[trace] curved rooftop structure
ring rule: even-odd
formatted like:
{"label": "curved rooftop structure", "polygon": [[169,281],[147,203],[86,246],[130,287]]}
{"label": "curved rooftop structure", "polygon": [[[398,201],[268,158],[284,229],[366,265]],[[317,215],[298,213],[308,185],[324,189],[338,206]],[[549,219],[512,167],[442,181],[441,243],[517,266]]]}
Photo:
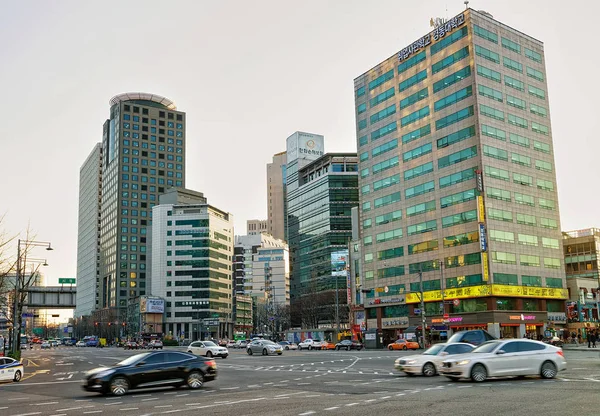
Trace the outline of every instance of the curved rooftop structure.
{"label": "curved rooftop structure", "polygon": [[174,102],[166,98],[159,95],[147,93],[137,92],[131,92],[127,93],[123,93],[115,96],[110,100],[110,107],[121,102],[132,101],[148,101],[160,104],[166,108],[172,110],[176,110],[177,108]]}

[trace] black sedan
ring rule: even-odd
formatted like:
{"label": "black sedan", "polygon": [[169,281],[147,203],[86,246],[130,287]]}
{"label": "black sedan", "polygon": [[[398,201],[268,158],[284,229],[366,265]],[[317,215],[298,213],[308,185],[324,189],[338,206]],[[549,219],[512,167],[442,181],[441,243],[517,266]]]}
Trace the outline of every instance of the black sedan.
{"label": "black sedan", "polygon": [[360,350],[363,348],[363,344],[360,343],[356,341],[348,340],[343,340],[335,345],[335,349],[338,350],[342,350],[344,349],[348,351],[351,350]]}
{"label": "black sedan", "polygon": [[132,356],[111,367],[97,368],[86,373],[83,386],[84,390],[119,396],[127,393],[129,389],[169,386],[180,387],[186,385],[193,390],[202,387],[203,383],[215,379],[217,375],[216,363],[214,359],[205,358],[182,352],[170,351],[166,352],[160,351],[158,352],[146,352]]}

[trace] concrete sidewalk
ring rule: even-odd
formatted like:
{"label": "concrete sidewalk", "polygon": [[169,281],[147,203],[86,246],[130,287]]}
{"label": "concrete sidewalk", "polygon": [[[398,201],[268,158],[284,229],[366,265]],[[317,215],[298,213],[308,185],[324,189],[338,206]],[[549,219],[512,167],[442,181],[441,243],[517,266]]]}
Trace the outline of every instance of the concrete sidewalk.
{"label": "concrete sidewalk", "polygon": [[575,350],[591,350],[589,351],[595,350],[600,351],[600,342],[596,341],[596,348],[588,348],[588,347],[587,343],[575,344],[565,344],[561,347],[564,349]]}

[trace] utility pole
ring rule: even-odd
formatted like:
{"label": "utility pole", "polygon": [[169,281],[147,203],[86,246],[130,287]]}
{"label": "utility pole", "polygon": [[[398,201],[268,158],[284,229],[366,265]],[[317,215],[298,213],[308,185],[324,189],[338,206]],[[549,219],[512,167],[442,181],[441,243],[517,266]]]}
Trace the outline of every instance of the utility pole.
{"label": "utility pole", "polygon": [[422,347],[425,348],[425,343],[426,323],[425,304],[424,300],[423,283],[422,274],[422,270],[419,271],[420,291],[421,310],[422,330]]}
{"label": "utility pole", "polygon": [[[438,260],[441,274],[441,282],[440,286],[441,290],[442,306],[442,317],[444,324],[444,329],[449,330],[449,328],[446,328],[446,323],[444,318],[446,314],[445,298],[444,289],[444,265],[442,260]],[[448,335],[446,331],[447,336],[448,338]]]}

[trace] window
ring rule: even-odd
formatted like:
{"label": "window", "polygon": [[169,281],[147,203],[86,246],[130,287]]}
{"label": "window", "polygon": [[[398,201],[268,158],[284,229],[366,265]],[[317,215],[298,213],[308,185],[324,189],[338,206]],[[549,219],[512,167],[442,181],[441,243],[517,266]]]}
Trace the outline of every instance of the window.
{"label": "window", "polygon": [[400,81],[399,88],[399,92],[400,92],[404,91],[413,86],[419,83],[427,78],[427,69],[425,69],[412,76],[401,82]]}
{"label": "window", "polygon": [[[505,252],[493,251],[491,252],[492,262],[496,263],[509,264],[516,264],[516,255],[513,253]],[[494,278],[496,283],[501,283],[496,280],[496,273],[494,273]],[[517,284],[519,283],[514,283]]]}
{"label": "window", "polygon": [[504,76],[505,84],[506,86],[510,87],[519,91],[524,91],[524,86],[525,84],[521,81],[511,77],[507,75]]}
{"label": "window", "polygon": [[507,95],[507,104],[514,107],[525,110],[526,108],[526,102],[523,100],[513,96],[509,95]]}
{"label": "window", "polygon": [[546,282],[546,287],[551,288],[562,288],[563,286],[563,280],[560,278],[555,278],[547,277],[545,278]]}
{"label": "window", "polygon": [[556,208],[556,204],[554,200],[550,199],[542,198],[538,198],[538,204],[540,208],[548,210],[555,210]]}
{"label": "window", "polygon": [[433,162],[428,162],[424,164],[423,164],[411,169],[404,171],[404,180],[406,181],[420,176],[428,173],[433,172]]}
{"label": "window", "polygon": [[365,95],[366,89],[365,91],[365,86],[360,86],[356,91],[356,97],[359,97]]}
{"label": "window", "polygon": [[474,157],[477,155],[477,146],[473,146],[462,150],[444,157],[438,159],[438,170]]}
{"label": "window", "polygon": [[438,239],[434,240],[430,240],[408,245],[408,254],[411,255],[438,250]]}
{"label": "window", "polygon": [[536,219],[534,215],[532,215],[517,213],[517,223],[520,224],[524,225],[535,226],[536,224]]}
{"label": "window", "polygon": [[372,245],[372,236],[365,236],[363,239],[363,243],[365,246]]}
{"label": "window", "polygon": [[482,125],[482,134],[502,141],[506,141],[506,133],[504,130],[483,124]]}
{"label": "window", "polygon": [[475,35],[494,43],[498,44],[498,35],[495,33],[479,26],[474,24],[473,28]]}
{"label": "window", "polygon": [[450,195],[440,198],[440,204],[441,208],[445,208],[454,205],[469,201],[475,199],[475,191],[473,188],[472,190],[468,190]]}
{"label": "window", "polygon": [[358,121],[358,126],[359,130],[362,130],[366,128],[367,126],[367,120],[365,119]]}
{"label": "window", "polygon": [[[467,46],[448,56],[439,61],[433,63],[432,68],[432,74],[435,74],[447,68],[457,62],[469,56],[469,50],[468,46]],[[439,42],[431,47],[431,48],[439,44]]]}
{"label": "window", "polygon": [[509,243],[514,243],[514,233],[506,231],[496,230],[490,229],[489,232],[490,240],[495,241]]}
{"label": "window", "polygon": [[519,44],[509,39],[502,37],[501,40],[502,47],[503,47],[512,51],[520,54],[521,52],[521,48]]}
{"label": "window", "polygon": [[543,117],[547,117],[547,110],[545,107],[539,106],[535,104],[530,104],[530,112],[533,114]]}
{"label": "window", "polygon": [[392,212],[377,216],[375,219],[376,225],[378,226],[383,224],[387,224],[401,219],[402,217],[402,212],[401,210],[397,210]]}
{"label": "window", "polygon": [[383,196],[385,197],[376,198],[374,201],[374,208],[379,208],[396,202],[400,201],[400,192],[396,192],[389,195]]}
{"label": "window", "polygon": [[366,103],[361,103],[357,108],[357,113],[360,114],[361,114],[366,111],[367,107],[366,108]]}
{"label": "window", "polygon": [[542,237],[542,246],[546,248],[559,249],[559,243],[558,239],[555,239],[546,237]]}
{"label": "window", "polygon": [[468,86],[462,89],[443,98],[439,100],[434,103],[434,112],[440,111],[445,108],[471,96],[472,94],[472,86]]}
{"label": "window", "polygon": [[526,72],[527,76],[528,76],[542,82],[544,81],[544,75],[542,72],[528,66],[526,68]]}
{"label": "window", "polygon": [[417,121],[423,118],[428,116],[430,113],[429,105],[424,107],[406,116],[401,118],[401,126],[404,127]]}
{"label": "window", "polygon": [[478,64],[477,67],[477,74],[483,77],[499,83],[501,82],[501,76],[500,72],[495,71],[484,66]]}
{"label": "window", "polygon": [[456,31],[450,35],[444,38],[439,40],[431,46],[430,51],[431,55],[433,55],[450,45],[463,38],[467,36],[468,32],[467,26],[460,29]]}
{"label": "window", "polygon": [[363,136],[359,138],[359,147],[366,145],[368,143],[368,139],[367,136]]}
{"label": "window", "polygon": [[513,181],[514,183],[526,186],[533,186],[533,177],[525,174],[521,174],[519,173],[513,172]]}
{"label": "window", "polygon": [[395,267],[391,267],[377,270],[377,277],[380,278],[387,278],[404,275],[405,271],[404,266],[393,266]]}
{"label": "window", "polygon": [[430,181],[425,183],[417,185],[413,187],[407,188],[405,190],[405,198],[408,199],[420,195],[434,191],[435,185],[434,186],[434,181]]}
{"label": "window", "polygon": [[402,238],[403,234],[402,227],[397,229],[383,232],[376,235],[376,243],[380,243],[393,240],[396,239]]}
{"label": "window", "polygon": [[560,260],[559,258],[544,258],[544,267],[547,268],[558,269],[561,267]]}
{"label": "window", "polygon": [[517,153],[511,153],[511,161],[516,164],[529,167],[531,166],[531,158]]}
{"label": "window", "polygon": [[370,201],[365,201],[367,202],[363,202],[362,207],[362,208],[364,212],[372,210],[371,209],[371,205]]}
{"label": "window", "polygon": [[408,107],[428,97],[428,88],[425,88],[407,97],[400,101],[400,109],[403,109]]}
{"label": "window", "polygon": [[367,152],[364,152],[360,154],[360,162],[364,162],[364,161],[368,160],[369,156],[368,150]]}
{"label": "window", "polygon": [[486,105],[480,104],[480,112],[481,114],[486,116],[497,120],[504,121],[504,112],[488,106]]}
{"label": "window", "polygon": [[403,153],[403,162],[405,162],[418,158],[427,154],[431,153],[432,149],[432,145],[431,143],[427,143],[423,145],[409,151]]}
{"label": "window", "polygon": [[439,187],[443,188],[467,181],[475,178],[475,172],[476,168],[469,168],[462,171],[449,175],[439,178]]}
{"label": "window", "polygon": [[506,190],[500,189],[499,188],[487,187],[486,190],[486,194],[488,198],[496,199],[504,201],[510,202],[511,200],[510,192]]}
{"label": "window", "polygon": [[500,160],[508,161],[508,152],[502,149],[486,145],[484,145],[483,148],[483,154],[492,158],[494,158]]}
{"label": "window", "polygon": [[407,233],[409,236],[421,233],[423,233],[436,230],[437,228],[437,223],[435,220],[432,220],[428,221],[412,225],[407,226]]}
{"label": "window", "polygon": [[365,168],[361,170],[361,178],[364,178],[368,176],[369,174],[369,168]]}
{"label": "window", "polygon": [[540,160],[535,160],[535,167],[538,171],[539,170],[547,172],[552,172],[552,164],[549,162],[544,161]]}
{"label": "window", "polygon": [[[435,270],[437,262],[434,264],[432,260],[427,262],[415,263],[409,265],[409,272],[412,274],[417,273],[420,271],[426,271]],[[435,280],[424,280],[422,283],[422,287],[423,291],[427,291],[440,290],[440,280],[439,279]],[[421,282],[411,282],[410,285],[410,291],[417,292],[421,290]],[[439,311],[439,306],[435,305],[438,309]],[[426,311],[426,315],[430,316],[429,315]]]}
{"label": "window", "polygon": [[362,185],[361,190],[362,194],[365,195],[369,193],[370,193],[371,189],[370,191],[370,185],[368,184],[363,186]]}
{"label": "window", "polygon": [[[542,279],[540,276],[536,276],[522,275],[522,285],[525,286],[530,286],[541,287],[542,285]],[[537,265],[539,268],[539,257],[533,256],[529,256],[532,257],[536,257],[537,259]],[[521,255],[521,263],[523,266],[523,255]],[[528,265],[530,264],[526,264],[524,265]]]}
{"label": "window", "polygon": [[393,167],[398,165],[399,163],[399,158],[400,157],[396,156],[394,157],[389,159],[373,165],[372,170],[373,174],[376,174]]}
{"label": "window", "polygon": [[402,138],[402,143],[405,144],[420,138],[428,136],[431,132],[431,126],[432,125],[428,124],[418,129],[403,135]]}
{"label": "window", "polygon": [[503,102],[503,96],[502,92],[486,86],[479,83],[478,87],[479,95],[484,96],[488,98],[490,98],[496,101]]}
{"label": "window", "polygon": [[442,148],[457,143],[469,138],[475,136],[475,129],[474,125],[469,127],[465,128],[454,133],[448,135],[437,140],[437,148]]}
{"label": "window", "polygon": [[500,63],[500,59],[499,54],[478,45],[475,45],[475,51],[476,55],[488,60],[496,63]]}
{"label": "window", "polygon": [[519,135],[515,133],[510,133],[510,143],[529,148],[530,147],[529,140],[529,139],[523,136]]}
{"label": "window", "polygon": [[408,207],[407,206],[406,213],[407,217],[409,217],[417,215],[436,210],[436,205],[435,201],[430,201]]}
{"label": "window", "polygon": [[542,58],[541,54],[537,52],[532,50],[525,47],[525,56],[530,59],[539,63],[543,62],[542,61]]}
{"label": "window", "polygon": [[375,97],[370,100],[370,107],[373,107],[383,102],[392,97],[394,97],[395,93],[395,88],[393,87],[389,89],[375,96]]}
{"label": "window", "polygon": [[402,257],[403,257],[404,253],[404,247],[394,247],[396,248],[392,248],[380,251],[377,252],[377,259],[380,260],[385,260],[393,258]]}
{"label": "window", "polygon": [[527,129],[528,127],[528,122],[527,120],[523,118],[509,113],[508,116],[508,123],[516,126],[522,128]]}
{"label": "window", "polygon": [[433,84],[433,92],[436,93],[464,79],[471,75],[471,70],[470,66],[467,66]]}
{"label": "window", "polygon": [[390,116],[396,112],[396,108],[395,104],[392,104],[392,105],[370,116],[370,123],[373,124],[382,120]]}
{"label": "window", "polygon": [[509,176],[509,172],[506,170],[498,168],[488,165],[487,164],[484,168],[484,172],[486,176],[496,179],[507,181],[511,180],[510,179]]}
{"label": "window", "polygon": [[372,157],[375,157],[379,155],[387,152],[393,149],[397,148],[398,143],[398,139],[394,139],[392,140],[387,142],[381,145],[374,148],[373,147],[372,153]]}
{"label": "window", "polygon": [[373,89],[378,87],[389,80],[394,78],[394,70],[392,69],[387,72],[381,75],[375,79],[371,81],[368,85],[369,91],[373,90]]}
{"label": "window", "polygon": [[488,218],[491,219],[495,220],[508,222],[512,222],[513,220],[512,212],[504,210],[492,208],[488,208]]}
{"label": "window", "polygon": [[540,218],[540,225],[542,228],[553,229],[558,229],[558,224],[557,220],[553,219],[545,218]]}
{"label": "window", "polygon": [[400,74],[413,67],[426,59],[426,51],[424,50],[419,53],[406,60],[405,59],[402,63],[398,65],[397,70],[398,70],[398,74]]}
{"label": "window", "polygon": [[542,179],[537,179],[536,182],[537,188],[540,189],[548,191],[553,191],[554,189],[554,185],[552,181],[550,181]]}
{"label": "window", "polygon": [[373,260],[373,253],[366,253],[364,256],[364,263],[371,263]]}
{"label": "window", "polygon": [[469,106],[459,111],[449,115],[436,120],[436,131],[441,129],[449,126],[474,115],[474,106]]}
{"label": "window", "polygon": [[547,126],[540,124],[536,122],[532,122],[531,125],[532,131],[542,134],[547,136],[549,134],[549,130]]}
{"label": "window", "polygon": [[536,97],[541,99],[545,99],[545,92],[544,90],[531,85],[528,85],[528,90],[529,94]]}
{"label": "window", "polygon": [[494,273],[493,278],[494,276],[494,283],[508,285],[518,285],[518,276],[515,274],[498,273]]}
{"label": "window", "polygon": [[395,121],[371,133],[371,140],[375,140],[380,138],[392,132],[397,130],[397,124]]}
{"label": "window", "polygon": [[445,228],[474,221],[477,221],[477,210],[468,211],[448,216],[442,218],[442,227]]}
{"label": "window", "polygon": [[474,243],[479,242],[479,235],[478,231],[474,231],[450,236],[444,237],[443,242],[445,248],[452,247]]}
{"label": "window", "polygon": [[373,182],[373,190],[375,191],[389,187],[394,185],[400,183],[400,174],[396,174],[389,177],[384,178],[380,180]]}
{"label": "window", "polygon": [[518,234],[518,243],[522,245],[533,246],[538,246],[538,237],[534,235],[522,234]]}
{"label": "window", "polygon": [[450,268],[459,267],[476,264],[481,264],[481,256],[479,252],[474,252],[476,253],[471,253],[462,255],[452,256],[447,257],[444,259],[446,268]]}

